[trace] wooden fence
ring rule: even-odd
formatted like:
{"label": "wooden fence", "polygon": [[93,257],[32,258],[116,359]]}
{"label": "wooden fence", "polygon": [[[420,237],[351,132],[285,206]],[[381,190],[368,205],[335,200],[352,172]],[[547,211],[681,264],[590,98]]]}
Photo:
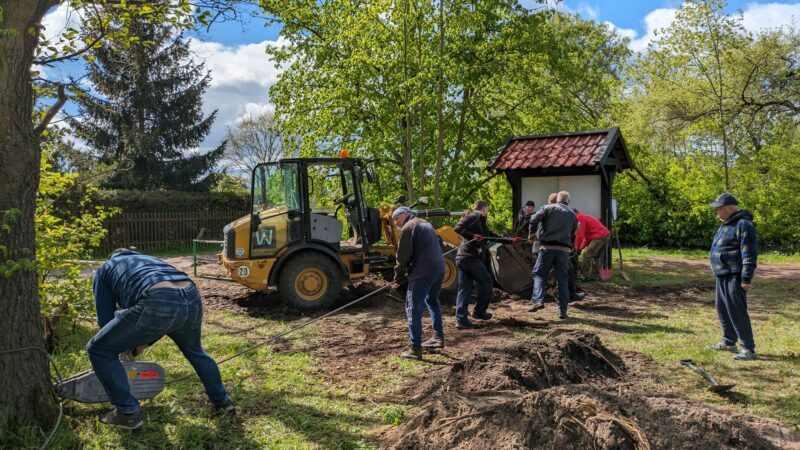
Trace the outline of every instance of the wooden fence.
{"label": "wooden fence", "polygon": [[109,252],[116,248],[134,246],[138,249],[145,250],[154,250],[179,247],[190,247],[192,239],[197,238],[201,230],[205,229],[201,239],[222,240],[223,227],[234,220],[247,214],[247,211],[221,210],[213,211],[151,212],[142,212],[122,213],[107,220],[106,227],[108,234],[102,246],[102,252]]}

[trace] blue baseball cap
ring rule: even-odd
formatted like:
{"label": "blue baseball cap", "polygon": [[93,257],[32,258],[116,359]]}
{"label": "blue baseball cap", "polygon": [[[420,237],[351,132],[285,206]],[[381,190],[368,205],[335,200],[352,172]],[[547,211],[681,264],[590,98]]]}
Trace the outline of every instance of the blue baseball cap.
{"label": "blue baseball cap", "polygon": [[711,207],[716,208],[729,205],[738,205],[738,200],[731,194],[727,193],[723,193],[717,197],[715,202],[709,204]]}
{"label": "blue baseball cap", "polygon": [[392,214],[392,218],[393,220],[397,218],[400,215],[404,213],[411,214],[409,215],[415,216],[415,213],[409,208],[405,206],[400,206],[394,210]]}

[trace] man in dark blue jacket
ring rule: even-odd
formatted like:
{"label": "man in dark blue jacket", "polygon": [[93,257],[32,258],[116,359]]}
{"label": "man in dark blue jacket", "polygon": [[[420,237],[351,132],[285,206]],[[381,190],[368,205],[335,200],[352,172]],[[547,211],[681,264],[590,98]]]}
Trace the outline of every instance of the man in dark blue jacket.
{"label": "man in dark blue jacket", "polygon": [[[397,248],[395,272],[395,282],[409,280],[406,295],[406,312],[409,329],[410,349],[399,356],[410,359],[422,360],[422,348],[440,348],[444,346],[444,331],[439,296],[445,269],[441,240],[430,223],[415,216],[409,208],[402,206],[393,211],[392,218],[401,230]],[[432,321],[435,337],[422,343],[422,323],[423,305],[427,306]]]}
{"label": "man in dark blue jacket", "polygon": [[756,231],[752,221],[752,215],[744,210],[738,210],[738,201],[732,194],[724,193],[711,204],[718,218],[723,222],[715,234],[710,252],[711,269],[716,277],[716,296],[715,301],[717,313],[723,332],[723,341],[708,347],[715,350],[737,352],[737,341],[741,341],[743,349],[734,355],[735,360],[752,360],[757,359],[751,323],[747,310],[746,294],[750,290],[757,263]]}
{"label": "man in dark blue jacket", "polygon": [[202,315],[202,304],[198,289],[185,273],[158,259],[125,249],[119,249],[94,273],[93,286],[98,323],[101,329],[85,346],[94,371],[116,408],[101,417],[101,422],[127,429],[138,429],[143,423],[139,401],[132,396],[126,373],[119,359],[120,354],[152,343],[167,335],[174,341],[200,377],[209,398],[218,412],[233,414],[236,410],[223,385],[217,364],[203,349],[200,342]]}

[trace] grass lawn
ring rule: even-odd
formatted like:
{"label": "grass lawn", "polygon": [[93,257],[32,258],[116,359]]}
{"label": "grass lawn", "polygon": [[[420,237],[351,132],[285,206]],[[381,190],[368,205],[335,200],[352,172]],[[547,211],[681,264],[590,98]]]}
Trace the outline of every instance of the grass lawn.
{"label": "grass lawn", "polygon": [[[585,300],[587,308],[573,307],[567,324],[553,322],[554,327],[586,329],[600,334],[604,343],[624,357],[638,385],[649,391],[663,392],[720,405],[738,412],[773,417],[800,431],[800,311],[800,281],[757,278],[749,299],[760,361],[735,363],[730,354],[704,350],[705,345],[718,341],[720,332],[713,306],[712,278],[708,272],[681,265],[663,265],[662,257],[682,260],[690,256],[668,252],[626,249],[626,271],[632,278],[628,283],[615,274],[614,285],[586,285],[587,290],[604,293]],[[134,432],[111,429],[96,419],[109,405],[87,405],[66,401],[64,421],[51,448],[130,449],[173,448],[286,448],[375,448],[378,444],[372,429],[402,422],[416,412],[417,405],[409,405],[398,392],[398,387],[439,366],[405,361],[391,355],[380,359],[368,368],[378,374],[369,384],[353,377],[327,378],[320,361],[313,354],[278,345],[268,346],[221,366],[222,376],[240,412],[237,419],[214,417],[198,379],[194,378],[168,386],[157,398],[144,403],[145,427]],[[223,311],[209,311],[204,320],[204,343],[210,354],[220,359],[252,345],[255,339],[272,335],[297,324]],[[82,323],[64,336],[62,349],[53,356],[63,374],[74,374],[90,366],[83,347],[97,328],[93,323]],[[147,351],[144,357],[166,367],[168,380],[188,373],[192,370],[168,338]],[[710,393],[697,375],[679,365],[680,358],[691,358],[725,383],[736,382],[735,393],[726,398]],[[23,429],[0,434],[0,448],[37,448],[45,438],[40,430]],[[312,326],[290,337],[295,343],[313,342],[319,332]],[[259,325],[259,329],[231,336],[231,331]],[[547,332],[518,332],[519,337],[545,336]]]}
{"label": "grass lawn", "polygon": [[[639,260],[648,257],[664,257],[697,260],[708,260],[708,249],[662,249],[642,247],[623,247],[623,259]],[[800,254],[793,254],[789,255],[775,252],[763,252],[758,255],[758,263],[765,263],[787,265],[796,265],[800,266]],[[614,248],[613,257],[615,262],[617,261],[618,251]]]}

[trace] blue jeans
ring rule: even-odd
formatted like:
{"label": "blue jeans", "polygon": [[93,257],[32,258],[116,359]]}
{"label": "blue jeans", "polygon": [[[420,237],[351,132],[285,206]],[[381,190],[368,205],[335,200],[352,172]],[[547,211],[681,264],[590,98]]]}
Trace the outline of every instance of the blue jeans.
{"label": "blue jeans", "polygon": [[155,289],[147,291],[137,304],[130,308],[116,311],[114,319],[107,323],[88,343],[86,347],[93,369],[113,404],[123,413],[134,413],[140,410],[139,402],[131,394],[126,372],[119,360],[119,354],[136,347],[154,342],[166,335],[171,338],[194,368],[202,382],[209,398],[214,405],[220,406],[228,399],[216,362],[203,350],[200,340],[203,313],[201,299],[197,287],[193,284],[183,289]]}
{"label": "blue jeans", "polygon": [[553,268],[555,273],[558,290],[558,295],[559,309],[561,314],[566,314],[568,302],[570,298],[569,275],[569,260],[570,256],[568,252],[542,249],[539,253],[532,272],[534,284],[532,295],[532,303],[542,305],[544,301],[544,289],[549,271]]}
{"label": "blue jeans", "polygon": [[422,324],[423,304],[426,306],[430,314],[433,328],[437,336],[444,336],[441,308],[439,298],[442,280],[444,276],[444,272],[440,271],[415,279],[409,280],[406,295],[406,312],[409,329],[410,343],[412,347],[420,347],[422,342]]}
{"label": "blue jeans", "polygon": [[723,332],[723,340],[726,345],[735,345],[739,339],[744,348],[754,351],[755,345],[751,323],[747,309],[746,292],[740,287],[741,279],[739,274],[716,278],[716,293],[715,304],[717,313]]}
{"label": "blue jeans", "polygon": [[456,321],[468,321],[468,307],[470,300],[474,281],[478,286],[478,296],[474,312],[481,313],[486,312],[489,306],[493,282],[490,274],[484,263],[475,258],[456,259],[456,264],[458,271],[458,280],[459,284],[458,288],[456,304]]}

